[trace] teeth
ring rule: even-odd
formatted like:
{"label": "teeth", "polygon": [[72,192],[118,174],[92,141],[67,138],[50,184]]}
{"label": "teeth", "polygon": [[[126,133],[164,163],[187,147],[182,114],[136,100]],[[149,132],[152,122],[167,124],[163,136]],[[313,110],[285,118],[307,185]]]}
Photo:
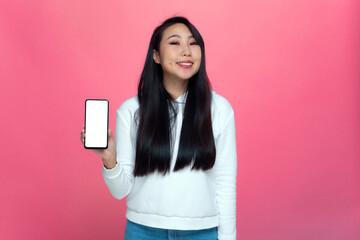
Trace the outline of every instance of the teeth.
{"label": "teeth", "polygon": [[189,66],[193,64],[191,63],[179,63],[179,65],[184,65]]}

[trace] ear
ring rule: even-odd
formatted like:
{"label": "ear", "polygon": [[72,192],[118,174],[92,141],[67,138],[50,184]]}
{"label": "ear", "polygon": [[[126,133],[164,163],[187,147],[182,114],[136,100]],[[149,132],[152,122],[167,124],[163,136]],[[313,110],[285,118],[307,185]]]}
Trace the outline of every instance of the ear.
{"label": "ear", "polygon": [[159,53],[155,50],[153,50],[153,59],[155,63],[160,64],[160,57]]}

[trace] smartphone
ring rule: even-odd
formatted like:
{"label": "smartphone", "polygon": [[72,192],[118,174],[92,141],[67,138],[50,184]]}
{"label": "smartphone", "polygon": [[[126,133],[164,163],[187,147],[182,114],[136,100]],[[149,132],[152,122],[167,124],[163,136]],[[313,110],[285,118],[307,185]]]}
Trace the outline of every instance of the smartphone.
{"label": "smartphone", "polygon": [[106,149],[108,146],[108,135],[109,113],[109,101],[106,99],[85,99],[85,132],[84,147],[87,149]]}

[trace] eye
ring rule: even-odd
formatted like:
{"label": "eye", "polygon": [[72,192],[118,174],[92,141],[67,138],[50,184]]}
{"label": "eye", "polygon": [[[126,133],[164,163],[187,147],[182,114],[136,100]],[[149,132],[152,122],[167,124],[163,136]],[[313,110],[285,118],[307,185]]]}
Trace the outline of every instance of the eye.
{"label": "eye", "polygon": [[196,42],[194,42],[189,45],[200,45]]}
{"label": "eye", "polygon": [[170,42],[170,45],[179,45],[179,43],[177,42]]}

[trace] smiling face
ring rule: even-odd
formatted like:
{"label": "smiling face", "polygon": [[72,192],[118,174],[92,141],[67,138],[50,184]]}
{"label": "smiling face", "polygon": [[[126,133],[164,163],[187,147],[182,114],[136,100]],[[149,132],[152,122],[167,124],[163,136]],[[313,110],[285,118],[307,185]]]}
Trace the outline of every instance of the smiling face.
{"label": "smiling face", "polygon": [[158,53],[155,49],[153,52],[153,58],[155,62],[161,65],[163,73],[164,82],[174,81],[187,83],[189,79],[193,76],[199,71],[201,60],[201,49],[197,42],[191,33],[187,26],[181,23],[177,23],[170,26],[163,31],[163,35],[160,44]]}

